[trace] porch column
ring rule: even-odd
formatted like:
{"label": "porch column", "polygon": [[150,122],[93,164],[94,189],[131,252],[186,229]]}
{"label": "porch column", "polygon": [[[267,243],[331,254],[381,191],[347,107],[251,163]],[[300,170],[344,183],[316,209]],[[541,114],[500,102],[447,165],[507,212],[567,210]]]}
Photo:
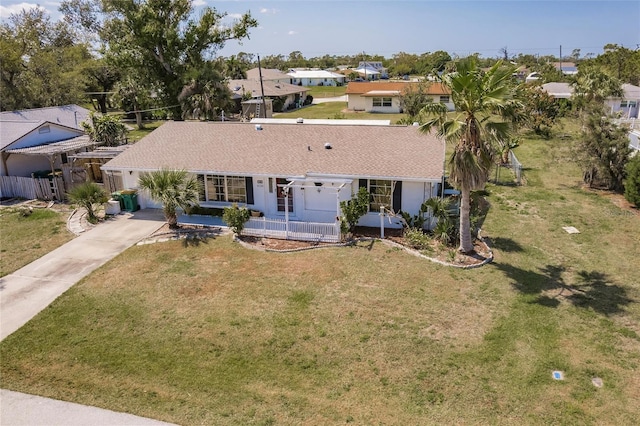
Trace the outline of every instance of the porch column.
{"label": "porch column", "polygon": [[284,188],[283,186],[284,200],[285,220],[285,239],[288,239],[289,225],[288,197],[289,187],[285,186]]}

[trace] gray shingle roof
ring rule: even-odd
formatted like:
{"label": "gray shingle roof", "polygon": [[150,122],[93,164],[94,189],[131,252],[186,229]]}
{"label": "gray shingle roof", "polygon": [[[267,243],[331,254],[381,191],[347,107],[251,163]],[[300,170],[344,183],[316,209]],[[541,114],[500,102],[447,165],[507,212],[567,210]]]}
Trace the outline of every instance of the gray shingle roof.
{"label": "gray shingle roof", "polygon": [[78,129],[82,129],[81,123],[88,118],[90,111],[77,105],[67,105],[61,106],[14,111],[7,111],[0,113],[0,121],[48,121],[52,123]]}
{"label": "gray shingle roof", "polygon": [[[185,169],[192,172],[209,172],[244,175],[301,176],[312,173],[346,177],[356,177],[361,176],[410,180],[437,180],[441,178],[444,158],[443,143],[433,135],[422,134],[416,127],[392,126],[336,126],[332,125],[262,124],[262,130],[256,130],[256,124],[231,122],[167,122],[104,166],[104,170],[138,170],[149,171],[164,168]],[[332,149],[324,149],[325,142],[331,144]]]}

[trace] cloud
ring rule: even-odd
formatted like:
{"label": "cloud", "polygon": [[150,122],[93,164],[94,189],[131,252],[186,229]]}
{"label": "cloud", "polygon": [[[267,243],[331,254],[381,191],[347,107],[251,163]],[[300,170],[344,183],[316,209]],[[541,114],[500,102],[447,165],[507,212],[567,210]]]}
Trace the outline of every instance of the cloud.
{"label": "cloud", "polygon": [[199,6],[203,6],[207,4],[206,1],[202,0],[193,0],[193,6],[197,7]]}
{"label": "cloud", "polygon": [[228,13],[227,16],[227,18],[234,19],[241,19],[243,15],[244,14],[238,13]]}
{"label": "cloud", "polygon": [[298,32],[293,30],[290,30],[287,34],[291,36],[291,35],[295,35],[299,33]]}
{"label": "cloud", "polygon": [[274,14],[274,16],[277,12],[276,9],[261,8],[259,12],[259,13],[264,14]]}
{"label": "cloud", "polygon": [[22,2],[24,3],[20,3],[6,6],[0,6],[0,18],[4,19],[8,17],[13,14],[19,14],[23,10],[28,10],[38,8],[43,10],[47,10],[45,8],[37,4]]}

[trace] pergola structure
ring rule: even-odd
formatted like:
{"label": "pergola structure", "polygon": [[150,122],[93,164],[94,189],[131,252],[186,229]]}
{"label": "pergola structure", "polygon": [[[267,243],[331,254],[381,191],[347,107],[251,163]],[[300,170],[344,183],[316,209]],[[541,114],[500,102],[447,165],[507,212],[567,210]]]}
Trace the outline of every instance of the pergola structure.
{"label": "pergola structure", "polygon": [[[321,188],[335,191],[336,197],[336,221],[341,216],[340,199],[340,192],[345,186],[350,187],[352,180],[348,179],[329,178],[324,177],[309,175],[302,177],[296,177],[288,178],[289,183],[280,185],[277,185],[282,188],[285,199],[284,205],[288,206],[289,189],[294,188],[299,188],[303,190],[317,188],[318,192]],[[289,209],[285,208],[286,235],[288,234],[289,228]]]}
{"label": "pergola structure", "polygon": [[80,150],[98,145],[98,142],[91,140],[89,136],[85,135],[54,143],[23,148],[10,149],[5,151],[6,155],[14,154],[18,154],[30,156],[44,156],[48,158],[51,166],[52,173],[55,173],[55,160],[57,155],[66,154],[72,152],[76,152]]}

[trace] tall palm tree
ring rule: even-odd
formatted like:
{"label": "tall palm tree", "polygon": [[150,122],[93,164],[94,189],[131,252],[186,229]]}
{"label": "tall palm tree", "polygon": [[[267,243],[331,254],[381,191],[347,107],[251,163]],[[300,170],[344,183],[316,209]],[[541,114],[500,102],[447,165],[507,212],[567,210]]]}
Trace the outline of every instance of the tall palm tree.
{"label": "tall palm tree", "polygon": [[478,68],[476,57],[467,57],[456,62],[456,71],[438,76],[438,81],[451,91],[451,100],[455,106],[455,112],[450,114],[443,103],[429,103],[421,111],[428,119],[419,129],[427,133],[435,129],[437,135],[446,141],[455,144],[455,148],[448,161],[450,181],[461,192],[460,219],[460,242],[459,251],[466,253],[473,252],[470,219],[470,191],[485,188],[496,152],[495,147],[506,143],[510,138],[514,121],[509,116],[517,107],[518,103],[513,96],[515,88],[511,78],[513,70],[499,62],[485,72]]}
{"label": "tall palm tree", "polygon": [[142,174],[139,179],[139,183],[140,187],[149,191],[152,198],[163,205],[163,212],[170,228],[174,229],[178,227],[177,222],[177,208],[187,209],[198,204],[200,189],[200,184],[194,176],[189,176],[185,170],[178,170],[163,169],[156,171]]}

